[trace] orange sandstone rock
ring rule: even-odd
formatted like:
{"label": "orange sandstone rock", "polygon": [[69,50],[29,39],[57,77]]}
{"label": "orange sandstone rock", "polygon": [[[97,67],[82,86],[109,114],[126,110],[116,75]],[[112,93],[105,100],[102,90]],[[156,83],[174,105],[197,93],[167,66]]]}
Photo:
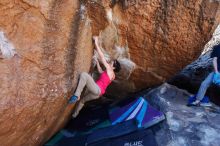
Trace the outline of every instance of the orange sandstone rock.
{"label": "orange sandstone rock", "polygon": [[[24,0],[6,1],[0,0],[0,31],[4,32],[4,37],[14,48],[16,53],[13,57],[0,60],[0,87],[1,91],[0,96],[0,145],[5,146],[28,146],[41,145],[59,129],[62,127],[70,116],[72,106],[67,106],[67,102],[68,98],[72,93],[77,83],[78,75],[81,71],[89,71],[92,54],[92,45],[90,23],[85,12],[78,1],[66,0],[68,1],[57,1],[53,0],[47,1],[42,0],[38,1]],[[3,44],[2,40],[0,43]]]}
{"label": "orange sandstone rock", "polygon": [[[219,2],[209,1],[191,1],[181,0],[177,2],[169,0],[164,1],[160,0],[151,1],[137,0],[139,1],[133,0],[129,1],[123,0],[115,0],[113,4],[105,5],[100,2],[95,3],[87,2],[86,4],[91,10],[91,6],[93,11],[88,11],[92,22],[92,29],[96,31],[99,30],[103,45],[107,52],[113,56],[118,53],[114,47],[115,44],[123,48],[129,47],[124,53],[129,54],[128,58],[136,64],[136,69],[133,73],[128,84],[132,84],[133,90],[137,90],[141,88],[149,87],[160,84],[175,74],[192,61],[199,56],[204,46],[211,37],[212,34],[220,21],[220,11]],[[107,16],[102,18],[103,22],[103,27],[106,25],[106,17],[108,20],[108,25],[104,28],[98,27],[96,22],[93,16],[97,16],[96,12],[98,11],[96,5],[100,4],[104,8]]]}

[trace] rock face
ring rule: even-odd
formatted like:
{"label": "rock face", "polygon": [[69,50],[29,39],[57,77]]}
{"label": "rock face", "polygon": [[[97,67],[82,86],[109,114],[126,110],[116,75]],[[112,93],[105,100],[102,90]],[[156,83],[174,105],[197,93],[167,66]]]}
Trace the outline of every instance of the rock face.
{"label": "rock face", "polygon": [[[92,31],[96,34],[101,31],[100,35],[103,41],[103,47],[111,54],[115,54],[111,51],[115,43],[122,48],[124,48],[127,58],[131,59],[136,65],[136,69],[129,80],[134,89],[160,84],[165,80],[169,78],[195,59],[197,58],[207,41],[210,39],[213,32],[220,20],[218,13],[219,13],[219,2],[201,1],[187,1],[183,0],[175,2],[169,0],[163,1],[157,0],[152,2],[139,0],[140,1],[128,1],[128,3],[123,3],[121,0],[110,8],[103,0],[101,3],[88,2],[84,5],[90,9],[88,13],[92,22]],[[102,16],[106,11],[108,18]],[[117,55],[117,49],[113,50]],[[100,12],[100,7],[102,8],[102,12]]]}
{"label": "rock face", "polygon": [[[0,69],[0,87],[1,91],[0,96],[0,139],[1,145],[8,146],[15,145],[41,145],[59,129],[63,126],[69,117],[73,106],[67,106],[67,102],[68,98],[72,93],[76,86],[79,73],[83,71],[89,71],[91,64],[91,59],[93,54],[92,35],[100,35],[102,45],[109,56],[113,58],[119,58],[123,64],[123,71],[119,74],[120,84],[115,83],[115,88],[119,85],[123,84],[122,88],[130,91],[135,90],[141,87],[147,87],[161,83],[178,71],[195,58],[200,52],[202,47],[210,37],[219,20],[219,3],[210,1],[201,1],[197,0],[191,1],[182,0],[174,2],[169,0],[163,1],[158,0],[147,2],[141,0],[136,3],[130,2],[120,1],[113,3],[109,0],[90,1],[84,0],[80,1],[74,0],[59,1],[55,0],[40,0],[36,1],[28,0],[16,0],[12,1],[4,0],[0,0]],[[130,80],[127,79],[134,67],[134,62],[137,68],[131,76]]]}
{"label": "rock face", "polygon": [[2,58],[0,61],[0,87],[1,91],[0,106],[0,141],[2,146],[9,146],[13,145],[21,146],[27,145],[32,146],[37,145],[41,145],[61,127],[69,117],[71,112],[72,106],[67,107],[66,104],[69,96],[71,95],[77,82],[78,73],[82,71],[89,71],[92,54],[92,43],[91,39],[92,35],[86,15],[80,7],[79,1],[68,0],[64,2],[52,0],[46,1],[42,0],[38,1],[24,0],[9,1],[5,0],[0,0],[0,27],[2,35],[0,42]]}
{"label": "rock face", "polygon": [[160,109],[166,116],[166,120],[158,126],[153,127],[152,131],[154,131],[157,142],[159,146],[180,146],[178,145],[185,146],[204,146],[219,145],[220,141],[220,137],[218,133],[220,132],[220,127],[218,123],[220,122],[219,111],[220,113],[220,108],[216,106],[216,112],[203,107],[188,107],[186,106],[188,98],[191,95],[187,91],[179,89],[174,86],[168,84],[164,84],[159,87],[150,91],[146,96],[146,97],[150,103]]}

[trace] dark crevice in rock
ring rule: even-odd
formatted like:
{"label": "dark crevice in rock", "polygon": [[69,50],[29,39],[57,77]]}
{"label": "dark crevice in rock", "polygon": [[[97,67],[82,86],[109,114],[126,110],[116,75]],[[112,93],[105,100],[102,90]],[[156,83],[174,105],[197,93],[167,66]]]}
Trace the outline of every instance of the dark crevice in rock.
{"label": "dark crevice in rock", "polygon": [[[79,36],[78,30],[79,32],[80,22],[81,20],[79,12],[74,15],[77,15],[72,18],[74,18],[71,23],[71,27],[70,38],[68,42],[68,44],[69,44],[67,48],[68,48],[66,54],[66,71],[65,76],[66,84],[66,88],[70,90],[68,91],[73,91],[73,87],[71,79],[72,81],[74,77],[74,70],[76,70],[76,68],[74,66],[74,62],[76,58],[77,52],[77,47],[76,49],[78,34]],[[79,4],[78,10],[80,9],[80,5]],[[71,92],[69,95],[72,94]]]}

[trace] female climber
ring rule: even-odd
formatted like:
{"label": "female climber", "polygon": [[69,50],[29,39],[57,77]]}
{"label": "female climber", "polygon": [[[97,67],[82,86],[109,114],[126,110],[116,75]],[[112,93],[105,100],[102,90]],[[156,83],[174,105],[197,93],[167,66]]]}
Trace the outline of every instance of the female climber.
{"label": "female climber", "polygon": [[[121,68],[120,63],[116,60],[114,60],[109,63],[106,60],[102,51],[101,50],[100,45],[99,47],[98,37],[93,37],[95,43],[95,47],[98,53],[99,58],[101,62],[104,66],[106,70],[104,72],[102,69],[100,65],[98,60],[96,60],[97,64],[97,68],[100,75],[99,79],[95,82],[93,78],[87,73],[84,72],[80,74],[79,82],[76,90],[73,96],[70,98],[69,103],[73,103],[79,100],[76,105],[73,113],[72,116],[74,118],[78,115],[80,110],[81,110],[85,103],[86,102],[92,100],[97,99],[102,95],[105,93],[106,89],[111,82],[115,79],[115,72],[119,72]],[[88,91],[89,91],[87,95],[81,99],[80,100],[81,93],[85,86],[87,87]]]}

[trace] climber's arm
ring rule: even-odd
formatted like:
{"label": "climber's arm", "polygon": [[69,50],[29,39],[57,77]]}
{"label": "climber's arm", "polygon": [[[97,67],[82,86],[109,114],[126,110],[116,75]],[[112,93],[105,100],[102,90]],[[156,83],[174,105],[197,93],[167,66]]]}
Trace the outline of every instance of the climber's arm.
{"label": "climber's arm", "polygon": [[217,57],[214,57],[213,60],[213,65],[215,73],[218,73],[218,66],[217,61]]}
{"label": "climber's arm", "polygon": [[100,65],[98,60],[96,58],[97,68],[97,69],[100,74],[104,72],[103,71]]}
{"label": "climber's arm", "polygon": [[106,60],[102,51],[101,50],[101,49],[98,43],[98,37],[93,37],[93,38],[95,42],[96,49],[100,58],[100,60],[105,67],[108,68],[109,68],[109,65]]}

